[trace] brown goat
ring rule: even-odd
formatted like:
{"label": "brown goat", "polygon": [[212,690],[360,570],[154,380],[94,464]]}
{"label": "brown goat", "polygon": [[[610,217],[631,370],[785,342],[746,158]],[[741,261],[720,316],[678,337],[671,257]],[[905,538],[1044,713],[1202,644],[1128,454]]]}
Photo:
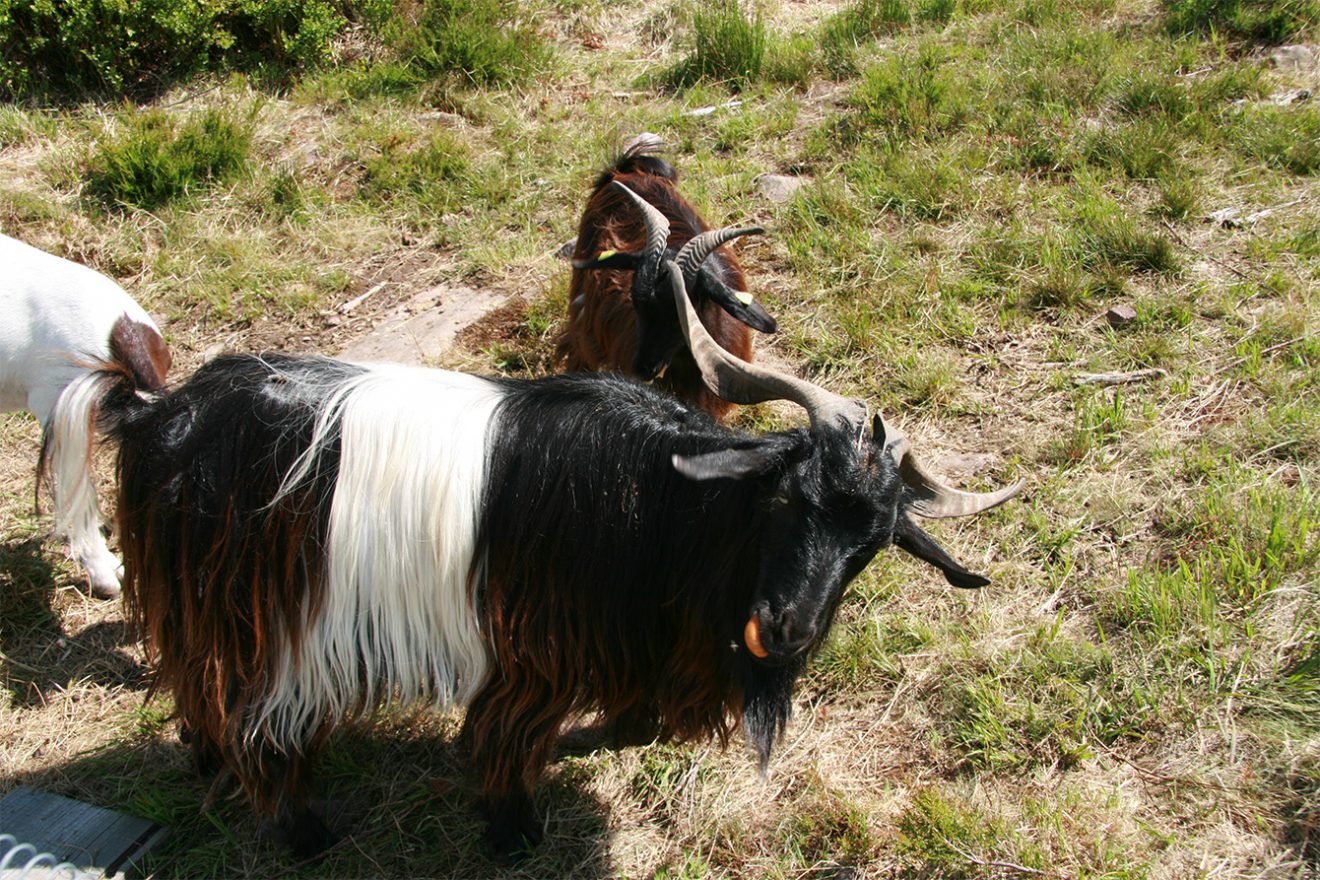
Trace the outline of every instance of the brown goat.
{"label": "brown goat", "polygon": [[[669,163],[653,154],[662,145],[654,134],[636,137],[596,181],[582,217],[574,250],[568,324],[557,345],[558,360],[570,371],[618,371],[635,375],[723,419],[734,406],[709,392],[684,341],[672,298],[654,293],[659,260],[710,228],[676,189],[677,173]],[[693,268],[687,289],[703,324],[721,347],[746,362],[753,358],[752,328],[765,332],[777,330],[773,318],[747,294],[744,274],[735,254],[721,247],[701,266]],[[660,212],[670,225],[666,242],[656,253],[642,253],[647,243],[647,227],[637,205],[614,182],[623,184]]]}

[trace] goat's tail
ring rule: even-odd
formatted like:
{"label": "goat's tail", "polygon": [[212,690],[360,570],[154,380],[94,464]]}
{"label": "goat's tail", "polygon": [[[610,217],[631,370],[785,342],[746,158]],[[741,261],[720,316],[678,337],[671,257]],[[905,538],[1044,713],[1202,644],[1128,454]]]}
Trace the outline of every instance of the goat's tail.
{"label": "goat's tail", "polygon": [[53,500],[56,532],[67,538],[73,556],[84,565],[92,594],[106,599],[120,594],[121,565],[109,550],[101,531],[96,489],[91,469],[94,441],[98,430],[113,432],[150,406],[150,398],[163,387],[170,356],[156,328],[122,317],[109,338],[109,358],[85,357],[74,362],[81,371],[63,388],[44,421],[36,484],[38,499],[42,482],[48,486]]}
{"label": "goat's tail", "polygon": [[77,365],[86,369],[63,389],[44,428],[38,464],[38,491],[43,481],[49,486],[55,500],[56,529],[67,535],[89,534],[97,528],[96,495],[90,469],[94,438],[98,432],[119,436],[120,429],[150,407],[152,401],[163,387],[171,356],[156,328],[132,320],[125,316],[115,323],[109,342],[110,356],[107,360],[92,357],[77,359]]}
{"label": "goat's tail", "polygon": [[598,190],[608,185],[616,175],[638,172],[653,174],[667,179],[676,183],[678,175],[673,166],[658,155],[667,146],[659,136],[649,132],[643,132],[630,140],[597,179],[594,189]]}

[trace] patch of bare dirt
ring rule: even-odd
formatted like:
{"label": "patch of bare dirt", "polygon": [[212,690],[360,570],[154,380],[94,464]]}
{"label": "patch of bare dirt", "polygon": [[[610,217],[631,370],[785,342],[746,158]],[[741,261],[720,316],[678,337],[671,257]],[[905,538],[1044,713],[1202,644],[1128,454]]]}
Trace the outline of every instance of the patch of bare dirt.
{"label": "patch of bare dirt", "polygon": [[495,343],[514,344],[526,341],[530,335],[527,328],[528,300],[518,295],[471,324],[458,334],[456,345],[469,352],[483,351]]}

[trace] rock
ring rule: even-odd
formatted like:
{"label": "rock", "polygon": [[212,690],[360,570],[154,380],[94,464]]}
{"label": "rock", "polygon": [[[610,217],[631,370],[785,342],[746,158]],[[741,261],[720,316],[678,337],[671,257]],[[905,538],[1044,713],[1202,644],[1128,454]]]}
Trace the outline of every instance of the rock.
{"label": "rock", "polygon": [[1317,59],[1317,53],[1315,47],[1304,45],[1289,45],[1279,47],[1271,54],[1270,58],[1273,64],[1280,69],[1297,70],[1304,70],[1315,66]]}
{"label": "rock", "polygon": [[460,331],[506,301],[504,294],[464,287],[446,288],[442,286],[424,291],[389,312],[371,331],[349,344],[339,355],[345,359],[360,361],[382,361],[412,364],[422,364],[436,359],[452,346]]}
{"label": "rock", "polygon": [[567,241],[555,251],[555,256],[560,259],[565,260],[571,260],[576,247],[576,237]]}
{"label": "rock", "polygon": [[682,112],[680,115],[686,117],[701,117],[710,115],[720,110],[727,109],[733,109],[741,106],[744,101],[737,99],[733,99],[717,105],[706,106]]}
{"label": "rock", "polygon": [[1225,208],[1207,215],[1208,220],[1226,228],[1243,228],[1254,225],[1271,216],[1277,211],[1273,208],[1266,208],[1243,217],[1239,208]]}
{"label": "rock", "polygon": [[1207,219],[1217,225],[1230,228],[1242,225],[1239,219],[1240,213],[1239,209],[1230,207],[1218,210],[1207,215]]}
{"label": "rock", "polygon": [[462,115],[444,111],[431,111],[420,115],[422,119],[430,120],[449,127],[461,127],[466,124],[466,120]]}
{"label": "rock", "polygon": [[807,181],[803,178],[767,173],[758,176],[755,181],[758,193],[769,200],[776,203],[787,203]]}
{"label": "rock", "polygon": [[1105,315],[1106,319],[1111,327],[1117,329],[1128,326],[1136,320],[1137,314],[1135,308],[1128,304],[1119,304],[1108,309]]}
{"label": "rock", "polygon": [[1307,89],[1302,89],[1278,94],[1273,97],[1272,101],[1275,105],[1284,106],[1305,102],[1310,100],[1312,96],[1311,90]]}

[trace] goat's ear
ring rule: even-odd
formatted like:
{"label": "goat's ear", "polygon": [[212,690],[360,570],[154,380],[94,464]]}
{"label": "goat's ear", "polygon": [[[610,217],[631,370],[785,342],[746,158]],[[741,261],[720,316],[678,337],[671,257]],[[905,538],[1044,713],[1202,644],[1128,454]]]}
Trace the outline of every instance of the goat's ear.
{"label": "goat's ear", "polygon": [[718,277],[708,266],[703,265],[700,273],[701,285],[708,297],[735,319],[760,332],[773,333],[777,331],[777,323],[760,304],[755,302],[749,294],[735,291],[722,281]]}
{"label": "goat's ear", "polygon": [[906,514],[900,513],[895,524],[893,542],[896,546],[912,555],[941,569],[948,582],[953,586],[966,589],[980,588],[990,583],[989,578],[970,571],[953,559],[935,542],[933,538],[911,520]]}
{"label": "goat's ear", "polygon": [[601,269],[616,269],[635,270],[640,261],[642,254],[635,252],[606,250],[594,258],[579,258],[572,261],[573,268],[586,270]]}
{"label": "goat's ear", "polygon": [[739,479],[766,473],[783,459],[783,450],[761,446],[744,449],[729,449],[694,455],[673,454],[672,464],[679,473],[690,479],[700,481],[714,479]]}

